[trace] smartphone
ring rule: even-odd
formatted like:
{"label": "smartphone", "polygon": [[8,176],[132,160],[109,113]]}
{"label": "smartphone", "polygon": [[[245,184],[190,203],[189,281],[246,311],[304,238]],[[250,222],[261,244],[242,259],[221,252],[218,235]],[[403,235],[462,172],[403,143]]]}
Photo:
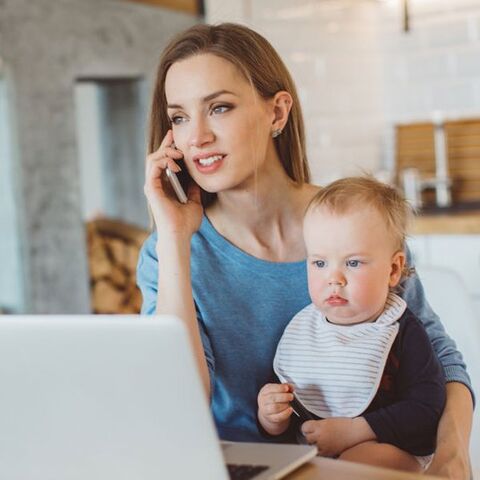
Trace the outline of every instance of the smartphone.
{"label": "smartphone", "polygon": [[167,167],[166,169],[166,173],[167,177],[169,180],[172,187],[175,192],[178,199],[180,203],[186,204],[188,200],[184,190],[181,185],[179,180],[178,179],[176,174]]}

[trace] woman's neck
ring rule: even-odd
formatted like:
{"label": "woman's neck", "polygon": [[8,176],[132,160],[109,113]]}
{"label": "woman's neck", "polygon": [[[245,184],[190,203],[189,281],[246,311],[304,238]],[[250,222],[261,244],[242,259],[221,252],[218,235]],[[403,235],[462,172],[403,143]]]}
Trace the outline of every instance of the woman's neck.
{"label": "woman's neck", "polygon": [[239,248],[255,257],[272,261],[301,261],[305,256],[302,234],[303,211],[318,188],[308,184],[300,186],[291,180],[284,171],[282,167],[273,171],[260,173],[246,185],[224,192],[219,193],[216,202],[206,210],[206,214],[218,232]]}

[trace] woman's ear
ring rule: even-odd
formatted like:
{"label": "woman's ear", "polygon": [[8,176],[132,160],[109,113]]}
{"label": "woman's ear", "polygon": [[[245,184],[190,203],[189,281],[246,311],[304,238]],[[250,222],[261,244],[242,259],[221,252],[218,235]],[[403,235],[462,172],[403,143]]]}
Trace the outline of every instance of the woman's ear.
{"label": "woman's ear", "polygon": [[400,281],[405,265],[406,260],[406,256],[404,251],[397,251],[393,256],[391,262],[391,267],[389,283],[389,287],[394,288]]}
{"label": "woman's ear", "polygon": [[293,104],[293,100],[291,96],[288,92],[284,91],[278,91],[274,96],[272,100],[273,102],[273,111],[272,132],[278,131],[281,132],[285,126],[288,120],[289,114]]}

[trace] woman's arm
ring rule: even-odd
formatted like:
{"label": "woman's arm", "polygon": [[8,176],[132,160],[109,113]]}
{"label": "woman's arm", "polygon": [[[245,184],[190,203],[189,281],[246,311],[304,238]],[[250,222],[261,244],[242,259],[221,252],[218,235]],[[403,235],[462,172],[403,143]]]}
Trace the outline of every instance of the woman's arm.
{"label": "woman's arm", "polygon": [[445,477],[451,479],[466,480],[472,478],[472,474],[469,457],[469,441],[472,423],[473,407],[472,397],[468,388],[463,384],[456,382],[452,382],[447,384],[446,388],[447,392],[447,399],[446,406],[439,424],[437,438],[437,446],[435,455],[432,463],[426,473]]}
{"label": "woman's arm", "polygon": [[[427,301],[419,277],[415,275],[403,282],[404,290],[401,294],[413,312],[423,323],[437,355],[443,367],[447,384],[447,403],[440,421],[437,437],[437,453],[428,472],[438,474],[442,472],[451,478],[465,479],[470,477],[470,467],[468,446],[471,427],[474,396],[470,381],[462,355],[456,348],[455,343],[446,333],[438,317],[433,311]],[[407,264],[413,266],[410,252],[407,248]]]}
{"label": "woman's arm", "polygon": [[[153,233],[144,243],[140,252],[136,275],[138,286],[142,293],[143,300],[141,313],[145,315],[151,315],[162,312],[167,307],[169,300],[174,302],[169,311],[165,310],[166,313],[172,313],[177,307],[178,303],[177,294],[180,290],[174,292],[174,296],[164,302],[162,298],[167,294],[162,285],[159,287],[162,283],[161,277],[166,279],[167,277],[163,277],[164,268],[163,256],[169,254],[169,242],[164,250],[157,255],[158,233]],[[203,347],[203,351],[208,367],[210,382],[210,391],[211,391],[215,367],[215,363],[209,337],[203,326],[203,324],[198,312],[196,312],[196,320]],[[178,264],[178,268],[189,276],[189,263],[186,267]],[[177,280],[167,285],[167,289],[176,289]],[[183,319],[185,317],[181,312],[177,311],[176,315]],[[157,308],[159,301],[159,296],[164,308]],[[184,307],[183,298],[180,307]],[[168,270],[168,261],[165,266]],[[188,299],[188,292],[185,297]],[[170,255],[170,259],[175,258]],[[188,282],[187,287],[191,284]]]}
{"label": "woman's arm", "polygon": [[[470,391],[473,399],[473,392],[470,380],[462,354],[458,350],[454,341],[449,337],[437,314],[432,309],[428,302],[419,275],[415,274],[402,281],[400,288],[400,294],[407,303],[408,307],[422,323],[426,330],[431,343],[443,368],[446,382],[456,382],[463,383]],[[412,262],[411,253],[407,248],[407,265],[414,266]]]}
{"label": "woman's arm", "polygon": [[162,268],[157,273],[158,289],[156,307],[156,314],[174,314],[183,320],[188,330],[194,355],[206,393],[210,398],[210,377],[199,329],[193,297],[190,272],[190,237],[182,238],[177,235],[161,235],[157,241],[156,247],[157,257],[162,258]]}

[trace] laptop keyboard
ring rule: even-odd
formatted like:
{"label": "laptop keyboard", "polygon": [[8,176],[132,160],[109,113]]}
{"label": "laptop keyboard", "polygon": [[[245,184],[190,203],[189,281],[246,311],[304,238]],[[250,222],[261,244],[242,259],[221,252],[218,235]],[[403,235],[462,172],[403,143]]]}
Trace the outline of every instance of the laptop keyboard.
{"label": "laptop keyboard", "polygon": [[228,464],[227,466],[229,474],[231,480],[246,480],[253,479],[255,476],[269,468],[268,466],[250,465],[244,465]]}

